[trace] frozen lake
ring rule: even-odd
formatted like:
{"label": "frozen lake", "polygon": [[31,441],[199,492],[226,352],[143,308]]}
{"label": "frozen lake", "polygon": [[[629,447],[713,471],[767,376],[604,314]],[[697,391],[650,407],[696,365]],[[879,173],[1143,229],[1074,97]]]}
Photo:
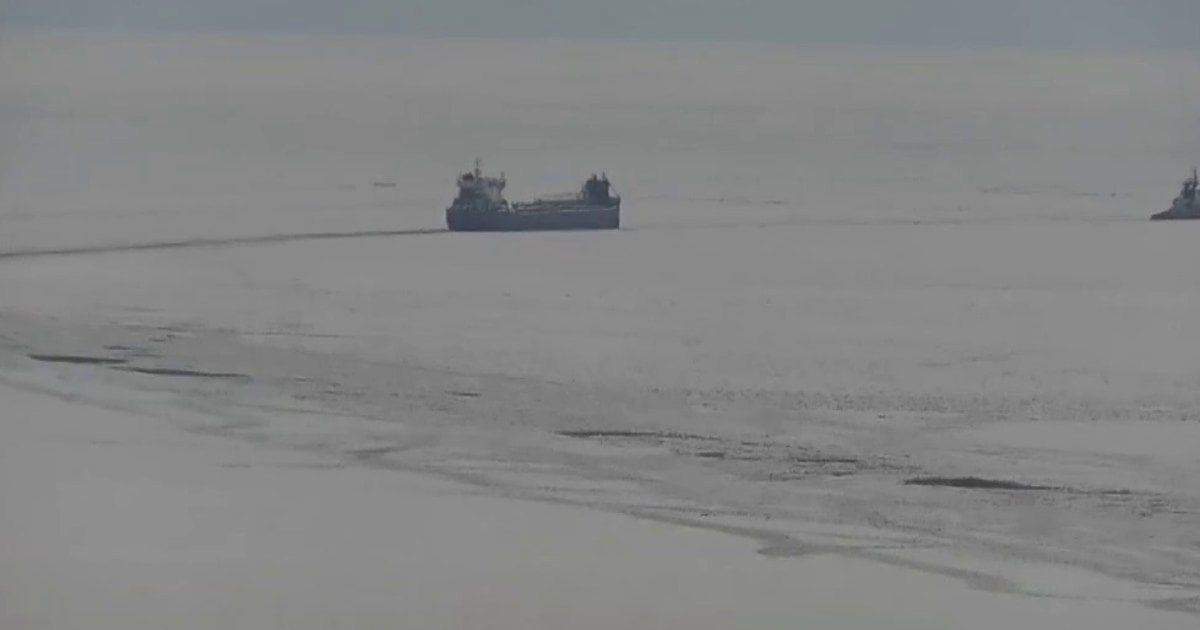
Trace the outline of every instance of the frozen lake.
{"label": "frozen lake", "polygon": [[[855,628],[904,613],[911,627],[973,627],[1069,618],[1092,627],[1192,627],[1200,607],[1200,340],[1189,329],[1200,317],[1200,224],[1151,224],[1198,155],[1200,87],[1177,80],[1199,61],[1193,53],[1152,55],[411,40],[53,35],[13,33],[0,42],[0,362],[4,408],[0,557],[19,558],[0,574],[0,621],[27,627],[79,627],[99,610],[121,610],[122,627],[156,627],[187,614],[201,627],[340,617],[387,625],[409,596],[433,628],[472,625],[462,614],[496,616],[501,627],[691,626],[833,620]],[[469,235],[438,233],[456,174],[478,156],[509,177],[511,199],[574,189],[589,173],[605,170],[625,199],[624,230],[604,233]],[[75,602],[49,617],[50,604],[7,604],[47,588]],[[116,587],[161,589],[154,607],[121,601]],[[226,577],[274,585],[259,596],[231,591]],[[554,607],[532,594],[584,579]],[[214,555],[183,553],[163,531],[180,532]],[[414,530],[430,547],[376,550]],[[123,568],[126,582],[91,591],[90,578]],[[95,534],[37,525],[58,519],[96,524]],[[161,501],[181,516],[141,518]],[[201,453],[176,463],[170,445]],[[462,603],[434,597],[458,589]]]}

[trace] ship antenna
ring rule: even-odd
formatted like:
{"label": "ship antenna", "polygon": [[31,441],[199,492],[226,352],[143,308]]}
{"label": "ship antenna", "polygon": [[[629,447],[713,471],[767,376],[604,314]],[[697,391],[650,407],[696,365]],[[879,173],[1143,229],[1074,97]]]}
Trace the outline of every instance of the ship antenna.
{"label": "ship antenna", "polygon": [[482,175],[481,168],[481,158],[477,157],[475,160],[475,167],[474,171],[477,178]]}

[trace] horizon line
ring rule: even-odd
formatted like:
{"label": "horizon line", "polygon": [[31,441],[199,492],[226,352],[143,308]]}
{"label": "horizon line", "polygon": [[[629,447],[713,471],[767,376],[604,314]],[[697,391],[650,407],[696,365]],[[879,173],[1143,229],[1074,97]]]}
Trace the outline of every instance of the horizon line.
{"label": "horizon line", "polygon": [[1200,47],[1125,44],[1117,46],[1107,46],[1076,44],[1051,46],[1043,45],[986,43],[970,44],[947,42],[926,43],[817,40],[811,41],[793,41],[777,38],[763,38],[759,39],[711,35],[649,37],[633,35],[549,35],[505,33],[482,34],[462,32],[409,32],[397,31],[341,32],[324,29],[299,29],[217,28],[199,27],[187,28],[138,25],[0,25],[0,33],[23,34],[126,36],[199,37],[227,36],[284,39],[307,38],[380,42],[401,40],[434,41],[596,44],[602,45],[695,46],[727,46],[756,49],[790,49],[929,50],[1017,52],[1056,52],[1085,54],[1176,53],[1200,54]]}

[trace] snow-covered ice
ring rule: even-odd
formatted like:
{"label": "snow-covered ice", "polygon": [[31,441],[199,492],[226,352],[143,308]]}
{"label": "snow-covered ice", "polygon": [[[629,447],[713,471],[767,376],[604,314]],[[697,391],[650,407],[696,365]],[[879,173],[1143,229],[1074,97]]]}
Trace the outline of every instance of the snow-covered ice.
{"label": "snow-covered ice", "polygon": [[167,399],[93,385],[75,386],[43,374],[6,378],[0,388],[7,412],[0,433],[0,532],[0,624],[5,628],[324,628],[349,625],[362,628],[609,628],[613,627],[716,628],[821,623],[824,627],[1005,628],[1014,623],[1070,623],[1072,627],[1193,628],[1188,615],[1147,611],[1132,603],[1027,598],[974,591],[954,580],[829,554],[796,560],[768,559],[737,538],[578,509],[492,498],[448,482],[366,467],[342,466],[337,459],[203,434],[210,420],[173,407]]}

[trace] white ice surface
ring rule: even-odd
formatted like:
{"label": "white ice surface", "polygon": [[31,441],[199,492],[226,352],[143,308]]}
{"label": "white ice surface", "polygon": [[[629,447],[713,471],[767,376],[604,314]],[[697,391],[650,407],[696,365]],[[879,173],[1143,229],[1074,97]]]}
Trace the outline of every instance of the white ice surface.
{"label": "white ice surface", "polygon": [[829,628],[1008,628],[1015,624],[1098,628],[1192,628],[1195,620],[1185,614],[1148,611],[1134,603],[1040,599],[976,592],[953,580],[837,556],[774,560],[756,555],[746,540],[583,510],[479,496],[453,484],[392,471],[336,466],[325,458],[180,431],[187,415],[157,401],[139,401],[126,392],[93,387],[66,397],[52,376],[0,384],[4,407],[0,446],[0,625],[6,629],[277,628],[588,628],[637,627],[676,628],[783,627],[814,623]]}

